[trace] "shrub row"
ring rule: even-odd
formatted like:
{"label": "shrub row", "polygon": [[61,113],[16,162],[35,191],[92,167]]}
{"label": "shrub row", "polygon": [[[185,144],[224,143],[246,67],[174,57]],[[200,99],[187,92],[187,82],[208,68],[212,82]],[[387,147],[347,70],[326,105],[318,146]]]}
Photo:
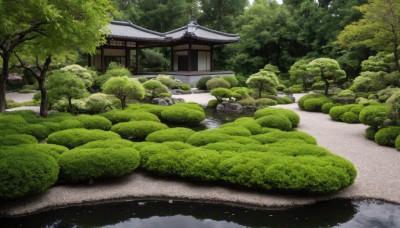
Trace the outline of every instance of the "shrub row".
{"label": "shrub row", "polygon": [[264,108],[255,112],[254,115],[255,118],[258,119],[265,116],[270,115],[282,115],[287,117],[290,121],[293,127],[297,127],[300,121],[300,118],[298,114],[293,111],[287,109],[281,108]]}

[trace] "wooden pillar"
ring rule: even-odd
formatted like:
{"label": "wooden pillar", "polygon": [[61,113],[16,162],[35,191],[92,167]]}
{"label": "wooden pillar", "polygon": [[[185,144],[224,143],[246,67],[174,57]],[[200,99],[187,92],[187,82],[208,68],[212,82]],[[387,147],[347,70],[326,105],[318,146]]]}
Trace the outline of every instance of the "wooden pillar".
{"label": "wooden pillar", "polygon": [[101,57],[100,68],[100,72],[103,73],[105,72],[105,68],[104,53],[104,49],[105,48],[101,47]]}
{"label": "wooden pillar", "polygon": [[170,70],[173,71],[174,71],[174,48],[175,47],[171,46],[171,63]]}
{"label": "wooden pillar", "polygon": [[129,71],[130,69],[130,59],[131,61],[130,54],[130,49],[126,48],[125,51],[125,69],[126,67]]}
{"label": "wooden pillar", "polygon": [[214,66],[213,61],[213,54],[214,46],[212,45],[210,45],[210,71],[213,71]]}
{"label": "wooden pillar", "polygon": [[189,41],[188,56],[188,71],[191,72],[192,68],[192,45],[191,41]]}
{"label": "wooden pillar", "polygon": [[140,69],[139,64],[140,64],[139,61],[140,50],[139,45],[140,44],[136,43],[136,56],[135,60],[136,64],[135,62],[136,66],[135,71],[135,75],[139,75],[140,72],[139,67]]}
{"label": "wooden pillar", "polygon": [[91,61],[92,55],[90,54],[88,54],[88,67],[91,67],[92,66]]}

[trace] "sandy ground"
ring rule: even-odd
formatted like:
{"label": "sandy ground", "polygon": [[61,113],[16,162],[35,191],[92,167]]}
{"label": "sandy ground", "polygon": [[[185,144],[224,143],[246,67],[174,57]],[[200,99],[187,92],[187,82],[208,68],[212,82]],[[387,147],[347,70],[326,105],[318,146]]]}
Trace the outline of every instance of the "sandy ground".
{"label": "sandy ground", "polygon": [[[301,111],[296,104],[281,106],[293,110],[301,116],[301,122],[298,129],[314,136],[318,141],[319,145],[327,148],[334,153],[344,157],[354,163],[358,171],[358,175],[354,184],[348,188],[333,194],[321,196],[308,196],[278,195],[247,190],[241,190],[218,186],[211,186],[196,184],[180,180],[167,180],[150,176],[146,173],[136,172],[126,177],[105,183],[98,182],[93,185],[56,186],[41,194],[14,201],[2,203],[0,207],[0,215],[5,216],[16,215],[35,212],[52,208],[85,203],[92,203],[116,200],[133,199],[152,199],[157,198],[195,200],[214,202],[220,202],[252,206],[273,207],[301,205],[334,198],[375,198],[400,204],[400,153],[393,148],[382,147],[371,141],[367,140],[363,137],[366,126],[359,124],[349,124],[331,121],[328,115],[320,113],[313,113]],[[194,101],[204,105],[211,97],[207,94],[179,95],[187,101]],[[302,95],[296,95],[297,99]]]}

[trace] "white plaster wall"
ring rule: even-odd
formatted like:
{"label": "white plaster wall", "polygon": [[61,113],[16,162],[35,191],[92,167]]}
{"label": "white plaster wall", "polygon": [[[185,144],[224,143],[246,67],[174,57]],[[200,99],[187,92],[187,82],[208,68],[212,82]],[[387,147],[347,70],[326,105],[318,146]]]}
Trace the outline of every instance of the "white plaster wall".
{"label": "white plaster wall", "polygon": [[[199,45],[193,44],[192,47],[192,49],[201,50],[210,50],[210,46],[208,45]],[[183,45],[180,45],[174,46],[174,50],[185,50],[189,49],[189,45],[187,44]]]}
{"label": "white plaster wall", "polygon": [[198,71],[203,71],[210,70],[209,64],[210,65],[209,59],[209,55],[208,57],[207,52],[203,51],[199,51],[198,54]]}

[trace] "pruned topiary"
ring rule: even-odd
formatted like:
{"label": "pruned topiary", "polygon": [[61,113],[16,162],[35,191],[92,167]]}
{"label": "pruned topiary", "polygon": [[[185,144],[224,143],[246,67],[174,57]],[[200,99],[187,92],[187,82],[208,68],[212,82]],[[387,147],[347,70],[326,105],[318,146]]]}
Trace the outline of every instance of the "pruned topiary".
{"label": "pruned topiary", "polygon": [[122,138],[137,141],[141,141],[145,139],[148,135],[159,130],[167,129],[169,127],[168,126],[164,124],[151,121],[132,121],[128,122],[118,123],[111,128],[111,132],[112,131],[119,134]]}

